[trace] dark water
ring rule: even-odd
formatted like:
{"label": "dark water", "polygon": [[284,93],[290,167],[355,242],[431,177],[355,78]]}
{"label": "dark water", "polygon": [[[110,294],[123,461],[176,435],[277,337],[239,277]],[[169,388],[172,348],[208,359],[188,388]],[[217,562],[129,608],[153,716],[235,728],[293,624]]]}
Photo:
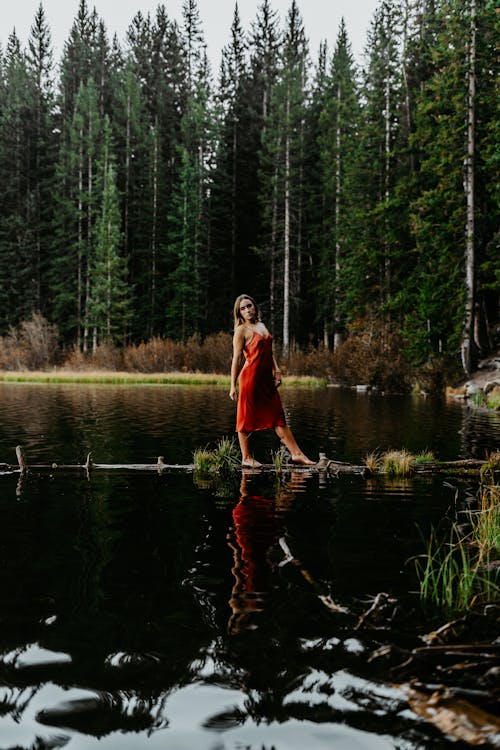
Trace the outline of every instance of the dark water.
{"label": "dark water", "polygon": [[[414,646],[418,632],[426,632],[417,602],[414,570],[408,559],[422,550],[421,537],[444,516],[455,492],[441,480],[366,481],[356,477],[323,479],[316,474],[286,473],[280,483],[273,476],[243,475],[227,486],[211,487],[187,473],[95,472],[91,474],[32,471],[22,486],[16,473],[0,476],[0,749],[26,748],[222,750],[431,749],[458,747],[412,713],[401,690],[368,657],[385,643]],[[168,463],[190,463],[193,450],[233,433],[234,406],[221,388],[0,385],[0,461],[15,462],[14,446],[23,444],[32,463],[83,461],[90,450],[95,462],[151,462],[162,454]],[[358,463],[369,450],[404,447],[413,452],[430,449],[442,460],[482,456],[499,445],[500,416],[453,404],[410,397],[382,397],[330,389],[296,390],[282,392],[292,427],[305,451]],[[401,610],[393,632],[356,629],[357,619],[381,590],[399,598]],[[254,441],[256,457],[267,461],[277,441],[269,432]],[[332,612],[332,602],[348,612]]]}

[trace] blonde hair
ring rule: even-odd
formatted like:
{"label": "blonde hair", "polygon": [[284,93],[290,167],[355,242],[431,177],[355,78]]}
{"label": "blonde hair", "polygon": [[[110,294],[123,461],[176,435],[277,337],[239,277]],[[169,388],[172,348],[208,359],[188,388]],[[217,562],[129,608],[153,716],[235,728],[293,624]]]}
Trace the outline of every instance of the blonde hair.
{"label": "blonde hair", "polygon": [[254,305],[256,312],[256,319],[260,322],[260,311],[258,306],[254,299],[250,295],[246,294],[240,294],[235,301],[233,310],[234,314],[234,330],[245,323],[240,311],[240,304],[243,299],[248,299]]}

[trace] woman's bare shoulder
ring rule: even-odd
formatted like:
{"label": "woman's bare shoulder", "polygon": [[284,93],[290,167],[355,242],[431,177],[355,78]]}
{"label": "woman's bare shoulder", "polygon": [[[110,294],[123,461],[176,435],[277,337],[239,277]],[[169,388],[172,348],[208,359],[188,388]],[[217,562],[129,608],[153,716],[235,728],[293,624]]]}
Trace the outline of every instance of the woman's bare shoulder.
{"label": "woman's bare shoulder", "polygon": [[246,325],[240,325],[235,329],[233,337],[233,341],[235,345],[242,346],[248,338],[248,331]]}

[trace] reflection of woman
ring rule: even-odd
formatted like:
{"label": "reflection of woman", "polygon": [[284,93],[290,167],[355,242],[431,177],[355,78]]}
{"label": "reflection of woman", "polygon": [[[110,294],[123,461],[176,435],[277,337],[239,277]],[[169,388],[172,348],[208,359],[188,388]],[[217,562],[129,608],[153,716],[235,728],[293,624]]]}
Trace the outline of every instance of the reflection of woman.
{"label": "reflection of woman", "polygon": [[234,532],[229,538],[229,546],[233,549],[234,564],[232,570],[235,580],[229,602],[232,612],[228,626],[229,632],[235,633],[245,629],[256,628],[256,623],[249,621],[252,615],[263,610],[269,587],[268,579],[270,571],[267,552],[276,541],[278,536],[274,502],[261,496],[247,494],[246,478],[243,474],[240,490],[241,497],[232,514]]}
{"label": "reflection of woman", "polygon": [[[273,355],[271,335],[260,318],[257,305],[251,297],[241,294],[236,300],[234,306],[234,316],[235,328],[233,342],[233,356],[231,370],[230,398],[238,401],[236,425],[242,456],[242,465],[254,467],[262,465],[252,457],[249,446],[249,435],[253,432],[273,428],[290,452],[293,463],[305,465],[315,465],[298,446],[291,430],[287,425],[280,397],[277,389],[281,384],[281,372]],[[238,398],[236,384],[239,375],[239,396]],[[246,360],[242,368],[242,354]]]}
{"label": "reflection of woman", "polygon": [[247,484],[250,472],[242,473],[239,503],[232,509],[233,531],[228,536],[228,543],[233,552],[234,563],[231,571],[234,577],[234,583],[229,601],[232,613],[228,625],[228,632],[234,633],[257,628],[256,615],[265,609],[271,586],[269,579],[276,566],[271,560],[270,552],[275,545],[278,553],[280,547],[286,556],[279,566],[291,561],[298,567],[306,580],[317,588],[318,586],[301,563],[293,558],[285,541],[285,530],[282,523],[283,514],[290,509],[297,493],[303,491],[307,480],[312,476],[312,472],[292,472],[290,480],[278,490],[274,499],[269,499],[260,495],[250,494]]}

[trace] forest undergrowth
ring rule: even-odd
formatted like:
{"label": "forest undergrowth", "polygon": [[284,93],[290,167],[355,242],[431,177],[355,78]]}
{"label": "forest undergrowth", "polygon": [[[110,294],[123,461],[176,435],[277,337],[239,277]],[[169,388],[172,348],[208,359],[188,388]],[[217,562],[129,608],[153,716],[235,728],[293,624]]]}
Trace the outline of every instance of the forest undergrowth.
{"label": "forest undergrowth", "polygon": [[[156,336],[147,341],[120,346],[103,343],[84,353],[77,345],[67,349],[61,346],[57,328],[40,315],[36,314],[0,337],[0,372],[44,372],[56,369],[67,372],[87,373],[104,371],[145,374],[172,373],[229,374],[232,352],[232,334],[227,330],[203,338],[194,334],[184,342]],[[334,352],[322,344],[310,344],[305,350],[294,347],[284,356],[279,341],[275,345],[275,353],[284,373],[289,377],[307,377],[328,383],[349,386],[362,384],[386,392],[408,392],[416,388],[429,392],[442,392],[446,381],[453,377],[453,369],[443,360],[426,363],[417,369],[410,366],[397,330],[378,321],[363,321]]]}

